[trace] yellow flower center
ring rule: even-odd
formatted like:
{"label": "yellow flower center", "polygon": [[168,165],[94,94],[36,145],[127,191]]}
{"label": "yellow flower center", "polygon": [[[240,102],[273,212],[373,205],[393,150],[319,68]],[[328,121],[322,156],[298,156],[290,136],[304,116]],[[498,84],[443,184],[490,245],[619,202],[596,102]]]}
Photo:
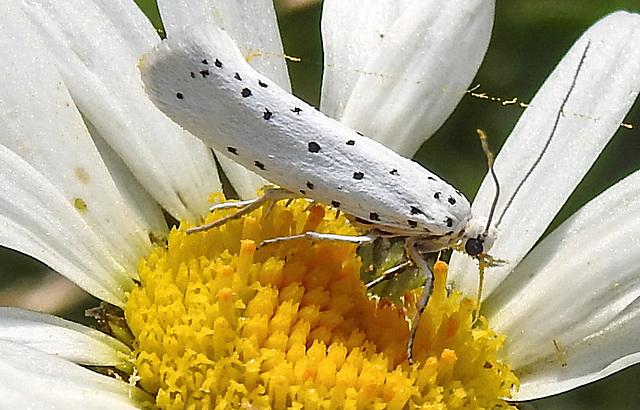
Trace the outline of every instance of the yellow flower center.
{"label": "yellow flower center", "polygon": [[[478,408],[510,408],[502,399],[519,383],[507,365],[497,362],[495,354],[505,339],[489,330],[483,317],[473,325],[474,302],[454,292],[447,296],[445,263],[436,263],[433,295],[419,325],[414,351],[416,362],[412,367],[405,359],[409,320],[415,311],[416,292],[406,292],[405,307],[368,297],[359,276],[361,263],[353,244],[305,239],[292,240],[257,248],[262,240],[310,231],[358,235],[344,217],[332,210],[300,200],[287,204],[282,200],[271,209],[261,208],[248,215],[205,232],[187,235],[184,226],[171,232],[167,248],[157,248],[139,265],[141,283],[130,295],[124,314],[134,336],[134,361],[143,389],[155,395],[158,407],[165,409],[251,408],[300,409],[399,409],[423,406],[435,409]],[[231,210],[220,210],[208,216],[207,223],[228,214]]]}

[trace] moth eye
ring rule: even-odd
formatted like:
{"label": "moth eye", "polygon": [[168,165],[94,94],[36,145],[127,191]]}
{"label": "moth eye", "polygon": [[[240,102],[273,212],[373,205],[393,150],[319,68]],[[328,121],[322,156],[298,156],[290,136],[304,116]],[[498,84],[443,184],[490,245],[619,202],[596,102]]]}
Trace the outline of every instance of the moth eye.
{"label": "moth eye", "polygon": [[471,256],[476,256],[482,253],[483,251],[483,243],[484,241],[478,237],[479,238],[472,238],[468,239],[465,245],[465,252]]}

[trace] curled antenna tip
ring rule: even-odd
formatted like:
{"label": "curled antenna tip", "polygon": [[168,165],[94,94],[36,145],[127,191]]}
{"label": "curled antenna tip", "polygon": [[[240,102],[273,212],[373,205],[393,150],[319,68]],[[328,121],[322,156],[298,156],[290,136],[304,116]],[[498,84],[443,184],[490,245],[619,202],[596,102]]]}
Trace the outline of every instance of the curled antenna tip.
{"label": "curled antenna tip", "polygon": [[483,130],[479,129],[476,130],[476,131],[478,135],[484,152],[488,162],[490,169],[493,165],[494,155],[492,151],[490,149],[488,143],[488,139],[486,134]]}

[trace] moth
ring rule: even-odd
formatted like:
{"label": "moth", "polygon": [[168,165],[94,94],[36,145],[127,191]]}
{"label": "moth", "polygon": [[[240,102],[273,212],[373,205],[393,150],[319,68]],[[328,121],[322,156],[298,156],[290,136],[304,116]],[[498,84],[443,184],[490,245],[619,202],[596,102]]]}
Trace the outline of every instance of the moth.
{"label": "moth", "polygon": [[[249,66],[233,42],[222,29],[210,28],[180,33],[166,40],[141,60],[140,69],[149,97],[166,115],[210,146],[280,187],[267,189],[263,196],[253,200],[213,207],[236,206],[240,208],[236,213],[190,231],[205,230],[247,213],[268,201],[296,197],[305,197],[327,204],[349,215],[352,220],[368,228],[370,233],[360,236],[345,236],[307,232],[301,235],[312,238],[367,243],[379,237],[404,237],[407,255],[425,275],[426,284],[418,305],[418,315],[414,320],[407,348],[408,361],[413,362],[412,348],[418,321],[431,293],[433,274],[421,254],[453,248],[489,264],[492,260],[486,253],[490,248],[497,233],[490,223],[494,211],[485,219],[473,217],[468,199],[456,189],[427,169],[318,111],[313,107],[284,90]],[[292,238],[273,238],[273,242]]]}

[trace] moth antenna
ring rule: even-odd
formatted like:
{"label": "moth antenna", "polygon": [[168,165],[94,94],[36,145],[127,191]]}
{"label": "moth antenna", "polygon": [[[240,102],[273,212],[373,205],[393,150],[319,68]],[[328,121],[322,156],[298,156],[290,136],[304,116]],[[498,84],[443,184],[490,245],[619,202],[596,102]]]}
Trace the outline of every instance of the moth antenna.
{"label": "moth antenna", "polygon": [[483,237],[488,235],[491,224],[497,205],[500,193],[500,186],[499,181],[495,172],[494,165],[494,154],[490,149],[488,143],[486,133],[480,129],[476,129],[484,152],[487,159],[488,167],[494,181],[496,189],[495,195],[489,214],[486,227],[483,233]]}
{"label": "moth antenna", "polygon": [[514,200],[519,191],[531,175],[545,154],[556,131],[561,117],[562,117],[565,106],[576,85],[577,79],[585,60],[590,45],[590,41],[588,41],[580,60],[575,74],[569,89],[561,104],[557,114],[550,134],[542,150],[515,190],[511,197],[509,199],[505,207],[496,224],[497,228],[500,224],[504,216]]}

